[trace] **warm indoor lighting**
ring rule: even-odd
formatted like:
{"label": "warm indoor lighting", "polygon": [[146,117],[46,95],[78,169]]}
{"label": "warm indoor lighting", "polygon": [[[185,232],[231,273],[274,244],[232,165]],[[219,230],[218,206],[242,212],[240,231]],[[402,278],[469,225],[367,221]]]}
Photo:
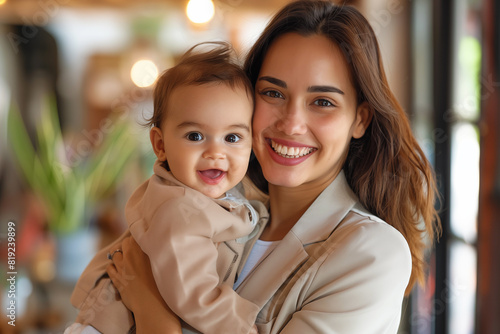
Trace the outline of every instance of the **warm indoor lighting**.
{"label": "warm indoor lighting", "polygon": [[5,4],[7,1],[8,0],[0,0],[0,6]]}
{"label": "warm indoor lighting", "polygon": [[188,17],[192,22],[197,23],[205,23],[209,21],[213,18],[215,10],[212,0],[190,0],[187,5],[186,12]]}
{"label": "warm indoor lighting", "polygon": [[158,76],[158,69],[156,65],[150,60],[139,60],[132,66],[131,73],[131,78],[135,85],[139,87],[149,87],[154,83]]}

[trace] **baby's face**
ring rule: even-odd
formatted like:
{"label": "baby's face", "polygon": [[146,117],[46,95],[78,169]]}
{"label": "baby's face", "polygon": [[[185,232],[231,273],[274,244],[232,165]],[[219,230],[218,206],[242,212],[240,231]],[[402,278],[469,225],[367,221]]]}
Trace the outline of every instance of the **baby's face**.
{"label": "baby's face", "polygon": [[166,158],[172,173],[177,179],[186,185],[212,198],[218,198],[241,181],[246,172],[251,151],[252,139],[251,128],[253,105],[245,90],[239,86],[234,88],[222,83],[182,86],[175,89],[170,96],[166,113],[161,129]]}

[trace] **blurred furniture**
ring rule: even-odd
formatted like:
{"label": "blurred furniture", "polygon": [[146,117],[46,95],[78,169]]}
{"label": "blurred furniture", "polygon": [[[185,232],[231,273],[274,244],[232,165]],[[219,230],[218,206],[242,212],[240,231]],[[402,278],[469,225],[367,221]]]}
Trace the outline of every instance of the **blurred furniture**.
{"label": "blurred furniture", "polygon": [[484,39],[483,50],[484,55],[482,72],[484,80],[481,91],[482,98],[481,164],[479,215],[478,256],[478,284],[477,307],[477,322],[476,333],[485,334],[493,334],[500,333],[500,317],[498,316],[500,308],[500,176],[500,113],[499,109],[500,103],[500,30],[500,3],[495,0],[485,0],[483,9],[484,13],[483,28]]}

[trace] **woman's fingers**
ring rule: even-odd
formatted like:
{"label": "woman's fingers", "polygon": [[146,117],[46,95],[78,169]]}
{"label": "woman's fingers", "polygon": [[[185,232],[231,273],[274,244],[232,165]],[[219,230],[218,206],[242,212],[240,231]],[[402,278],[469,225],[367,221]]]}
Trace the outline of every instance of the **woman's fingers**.
{"label": "woman's fingers", "polygon": [[132,252],[136,253],[139,249],[140,250],[142,251],[140,247],[136,241],[132,236],[127,236],[129,237],[124,238],[121,246],[123,251],[128,253],[129,254]]}
{"label": "woman's fingers", "polygon": [[131,274],[127,268],[124,259],[123,251],[131,251],[126,249],[128,244],[127,239],[121,244],[122,250],[121,252],[115,252],[112,257],[112,262],[108,266],[106,270],[110,278],[115,286],[121,293],[125,287],[129,284],[131,280],[135,278],[135,275]]}
{"label": "woman's fingers", "polygon": [[134,241],[133,237],[129,236],[125,238],[124,238],[122,242],[122,250],[128,252],[130,247],[131,242]]}
{"label": "woman's fingers", "polygon": [[127,286],[135,277],[134,275],[127,275],[125,271],[120,272],[114,264],[109,264],[106,270],[113,284],[121,294]]}
{"label": "woman's fingers", "polygon": [[122,243],[123,251],[126,252],[126,256],[130,258],[131,260],[135,260],[137,258],[143,258],[143,257],[147,258],[147,257],[143,252],[141,248],[133,237],[129,237],[125,238]]}
{"label": "woman's fingers", "polygon": [[124,264],[122,265],[115,262],[115,265],[120,266],[123,268],[130,268],[130,271],[136,271],[137,273],[138,268],[143,269],[147,269],[151,270],[150,267],[149,257],[144,253],[139,245],[134,238],[131,236],[124,239],[121,246],[123,253],[121,258]]}
{"label": "woman's fingers", "polygon": [[119,251],[121,252],[115,252],[111,260],[113,264],[117,267],[118,271],[120,272],[123,266],[123,251]]}
{"label": "woman's fingers", "polygon": [[122,291],[123,287],[119,285],[119,281],[120,282],[118,278],[120,274],[118,273],[117,269],[113,263],[112,263],[107,266],[106,271],[108,275],[113,283],[113,284],[117,289],[120,293]]}

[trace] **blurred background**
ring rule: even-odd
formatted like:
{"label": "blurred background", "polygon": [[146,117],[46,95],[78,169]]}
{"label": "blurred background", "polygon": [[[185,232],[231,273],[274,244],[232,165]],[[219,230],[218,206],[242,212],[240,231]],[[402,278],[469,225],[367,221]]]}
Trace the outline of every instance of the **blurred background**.
{"label": "blurred background", "polygon": [[[154,156],[150,148],[148,132],[141,124],[152,112],[152,88],[158,74],[173,65],[181,54],[196,43],[211,40],[230,41],[243,57],[271,17],[288,0],[0,0],[0,277],[0,333],[62,333],[77,315],[68,300],[78,277],[95,252],[118,236],[127,227],[122,210],[132,191],[151,175]],[[500,333],[500,199],[499,110],[500,4],[494,0],[465,0],[443,1],[419,0],[354,0],[341,2],[357,7],[369,20],[378,36],[390,84],[410,118],[417,137],[436,170],[442,199],[439,205],[444,228],[440,241],[428,254],[429,276],[426,286],[416,288],[405,302],[400,334],[496,334]]]}

